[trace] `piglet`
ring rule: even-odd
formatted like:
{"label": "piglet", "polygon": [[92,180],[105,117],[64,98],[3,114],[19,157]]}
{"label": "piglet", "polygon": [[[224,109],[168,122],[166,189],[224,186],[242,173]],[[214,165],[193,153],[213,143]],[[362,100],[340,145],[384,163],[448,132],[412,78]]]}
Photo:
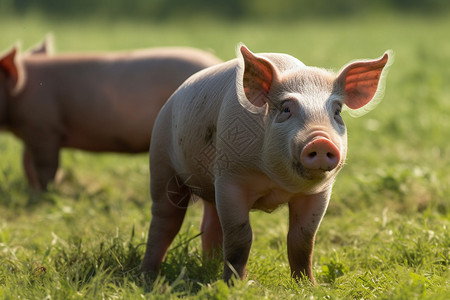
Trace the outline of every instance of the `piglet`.
{"label": "piglet", "polygon": [[112,152],[135,153],[148,151],[153,123],[160,109],[171,95],[186,78],[200,70],[219,63],[219,59],[207,52],[189,48],[159,48],[129,52],[113,53],[48,55],[48,46],[45,42],[41,47],[36,48],[24,55],[18,55],[18,49],[14,48],[0,56],[0,127],[14,133],[25,145],[23,160],[25,172],[31,187],[37,190],[46,189],[48,183],[53,182],[59,163],[60,149],[66,147],[96,152],[105,151]]}
{"label": "piglet", "polygon": [[238,58],[199,72],[192,76],[174,93],[158,115],[153,129],[150,153],[152,216],[145,255],[142,266],[143,271],[156,274],[159,270],[168,248],[181,226],[189,203],[194,197],[203,201],[202,247],[207,256],[219,249],[223,250],[224,268],[223,279],[228,282],[234,275],[244,278],[252,240],[252,231],[249,220],[249,210],[256,209],[270,212],[286,203],[289,208],[288,254],[292,277],[297,279],[307,276],[313,283],[312,256],[315,236],[327,207],[335,177],[344,164],[347,150],[347,135],[341,112],[344,105],[353,110],[363,108],[382,90],[380,80],[389,60],[389,52],[375,60],[353,62],[342,69],[337,75],[324,69],[306,66],[292,56],[274,53],[254,54],[242,45]]}

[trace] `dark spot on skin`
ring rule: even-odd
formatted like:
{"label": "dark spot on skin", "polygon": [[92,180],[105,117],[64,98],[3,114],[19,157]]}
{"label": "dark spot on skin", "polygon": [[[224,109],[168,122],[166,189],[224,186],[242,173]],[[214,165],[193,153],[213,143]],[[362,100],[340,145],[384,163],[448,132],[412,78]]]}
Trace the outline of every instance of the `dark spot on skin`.
{"label": "dark spot on skin", "polygon": [[248,253],[249,249],[249,246],[245,245],[246,246],[236,247],[234,248],[232,252],[227,255],[227,261],[234,266],[239,264],[244,265],[246,264],[248,257],[244,254]]}
{"label": "dark spot on skin", "polygon": [[179,138],[178,143],[178,145],[181,145],[183,141],[183,138]]}
{"label": "dark spot on skin", "polygon": [[252,235],[250,225],[248,222],[246,222],[232,226],[226,233],[228,240],[231,240],[233,246],[227,249],[226,260],[230,262],[233,266],[244,265],[246,264],[248,258],[248,254],[251,246],[252,240]]}
{"label": "dark spot on skin", "polygon": [[205,135],[205,139],[204,139],[206,144],[212,143],[211,142],[216,132],[216,127],[213,125],[211,125],[207,127]]}

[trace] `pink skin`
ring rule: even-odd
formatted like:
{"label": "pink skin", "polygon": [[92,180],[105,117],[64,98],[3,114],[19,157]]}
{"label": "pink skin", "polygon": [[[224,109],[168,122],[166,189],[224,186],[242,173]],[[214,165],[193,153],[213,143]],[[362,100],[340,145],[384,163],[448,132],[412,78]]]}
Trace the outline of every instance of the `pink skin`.
{"label": "pink skin", "polygon": [[47,55],[49,45],[45,44],[20,57],[15,48],[0,57],[0,128],[8,130],[24,142],[23,162],[25,173],[31,187],[35,190],[45,190],[50,182],[53,182],[59,165],[59,153],[62,148],[72,148],[97,152],[139,153],[148,151],[153,123],[159,111],[166,101],[184,80],[196,72],[220,62],[217,58],[204,51],[187,48],[161,48],[119,53]]}
{"label": "pink skin", "polygon": [[219,218],[216,208],[214,205],[206,201],[203,201],[203,217],[200,229],[202,233],[202,249],[205,257],[209,258],[216,257],[220,256],[222,246],[223,236]]}
{"label": "pink skin", "polygon": [[303,148],[301,155],[300,161],[306,169],[315,170],[321,171],[322,170],[330,171],[337,167],[340,160],[340,154],[339,150],[336,145],[326,137],[316,137]]}
{"label": "pink skin", "polygon": [[[346,127],[340,115],[343,104],[354,110],[365,105],[375,96],[381,74],[388,60],[388,53],[378,60],[357,62],[348,65],[337,75],[322,69],[306,66],[294,58],[284,54],[270,53],[255,55],[242,45],[239,58],[202,71],[188,79],[171,97],[159,114],[154,126],[150,156],[151,176],[152,217],[142,271],[157,274],[171,242],[181,226],[188,205],[180,207],[179,202],[187,201],[193,195],[202,199],[204,204],[204,214],[201,227],[203,248],[205,252],[222,247],[224,262],[223,279],[229,283],[233,275],[243,279],[247,272],[246,268],[253,237],[249,219],[250,210],[257,209],[270,212],[285,204],[289,207],[288,255],[292,278],[299,279],[306,275],[314,284],[312,261],[315,236],[329,202],[334,179],[345,162],[347,146]],[[171,186],[172,182],[183,183]]]}

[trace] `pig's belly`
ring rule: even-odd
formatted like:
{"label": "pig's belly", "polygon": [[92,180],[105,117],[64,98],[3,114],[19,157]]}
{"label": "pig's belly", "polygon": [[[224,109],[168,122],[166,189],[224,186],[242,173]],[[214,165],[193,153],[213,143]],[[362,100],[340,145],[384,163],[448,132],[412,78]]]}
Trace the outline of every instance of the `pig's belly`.
{"label": "pig's belly", "polygon": [[63,140],[62,146],[64,147],[77,149],[94,152],[109,152],[132,153],[148,152],[150,141],[150,133],[137,135],[136,133],[127,135],[121,134],[100,134],[93,132],[70,132]]}
{"label": "pig's belly", "polygon": [[281,190],[275,189],[267,192],[261,195],[254,203],[252,207],[252,209],[261,210],[267,212],[271,212],[275,210],[281,206],[289,202],[291,195],[287,192]]}
{"label": "pig's belly", "polygon": [[211,203],[215,203],[215,189],[213,181],[211,177],[204,174],[182,173],[177,175],[179,182],[188,187],[190,192],[193,198],[201,198],[201,199]]}

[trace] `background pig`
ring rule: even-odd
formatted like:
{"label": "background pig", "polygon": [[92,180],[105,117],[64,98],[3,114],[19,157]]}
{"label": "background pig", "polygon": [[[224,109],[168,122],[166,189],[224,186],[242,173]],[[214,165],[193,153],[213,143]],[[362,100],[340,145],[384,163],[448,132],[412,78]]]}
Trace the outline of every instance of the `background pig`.
{"label": "background pig", "polygon": [[287,54],[254,54],[242,45],[240,58],[213,67],[193,75],[174,93],[161,111],[155,123],[150,153],[151,179],[152,217],[142,269],[147,272],[157,272],[169,246],[181,226],[190,197],[194,195],[203,199],[204,211],[201,227],[203,249],[207,254],[223,246],[224,266],[223,278],[228,281],[234,272],[239,277],[245,276],[248,257],[252,241],[252,232],[249,221],[249,211],[254,208],[270,212],[283,204],[289,204],[288,256],[293,278],[307,276],[314,282],[312,271],[312,254],[315,235],[327,207],[335,177],[345,162],[347,146],[346,128],[341,117],[341,110],[344,104],[351,109],[358,109],[369,103],[380,90],[380,78],[388,60],[388,52],[378,60],[352,62],[336,75],[323,69],[307,66]]}
{"label": "background pig", "polygon": [[184,80],[194,73],[219,62],[217,58],[206,52],[188,48],[163,48],[121,53],[46,55],[48,46],[45,41],[43,46],[32,50],[30,54],[19,56],[16,47],[0,56],[0,127],[12,132],[24,142],[25,146],[23,159],[25,171],[30,184],[35,189],[46,188],[47,184],[53,180],[59,163],[59,152],[61,148],[68,147],[91,151],[138,152],[148,151],[152,126],[158,112],[168,98]]}

